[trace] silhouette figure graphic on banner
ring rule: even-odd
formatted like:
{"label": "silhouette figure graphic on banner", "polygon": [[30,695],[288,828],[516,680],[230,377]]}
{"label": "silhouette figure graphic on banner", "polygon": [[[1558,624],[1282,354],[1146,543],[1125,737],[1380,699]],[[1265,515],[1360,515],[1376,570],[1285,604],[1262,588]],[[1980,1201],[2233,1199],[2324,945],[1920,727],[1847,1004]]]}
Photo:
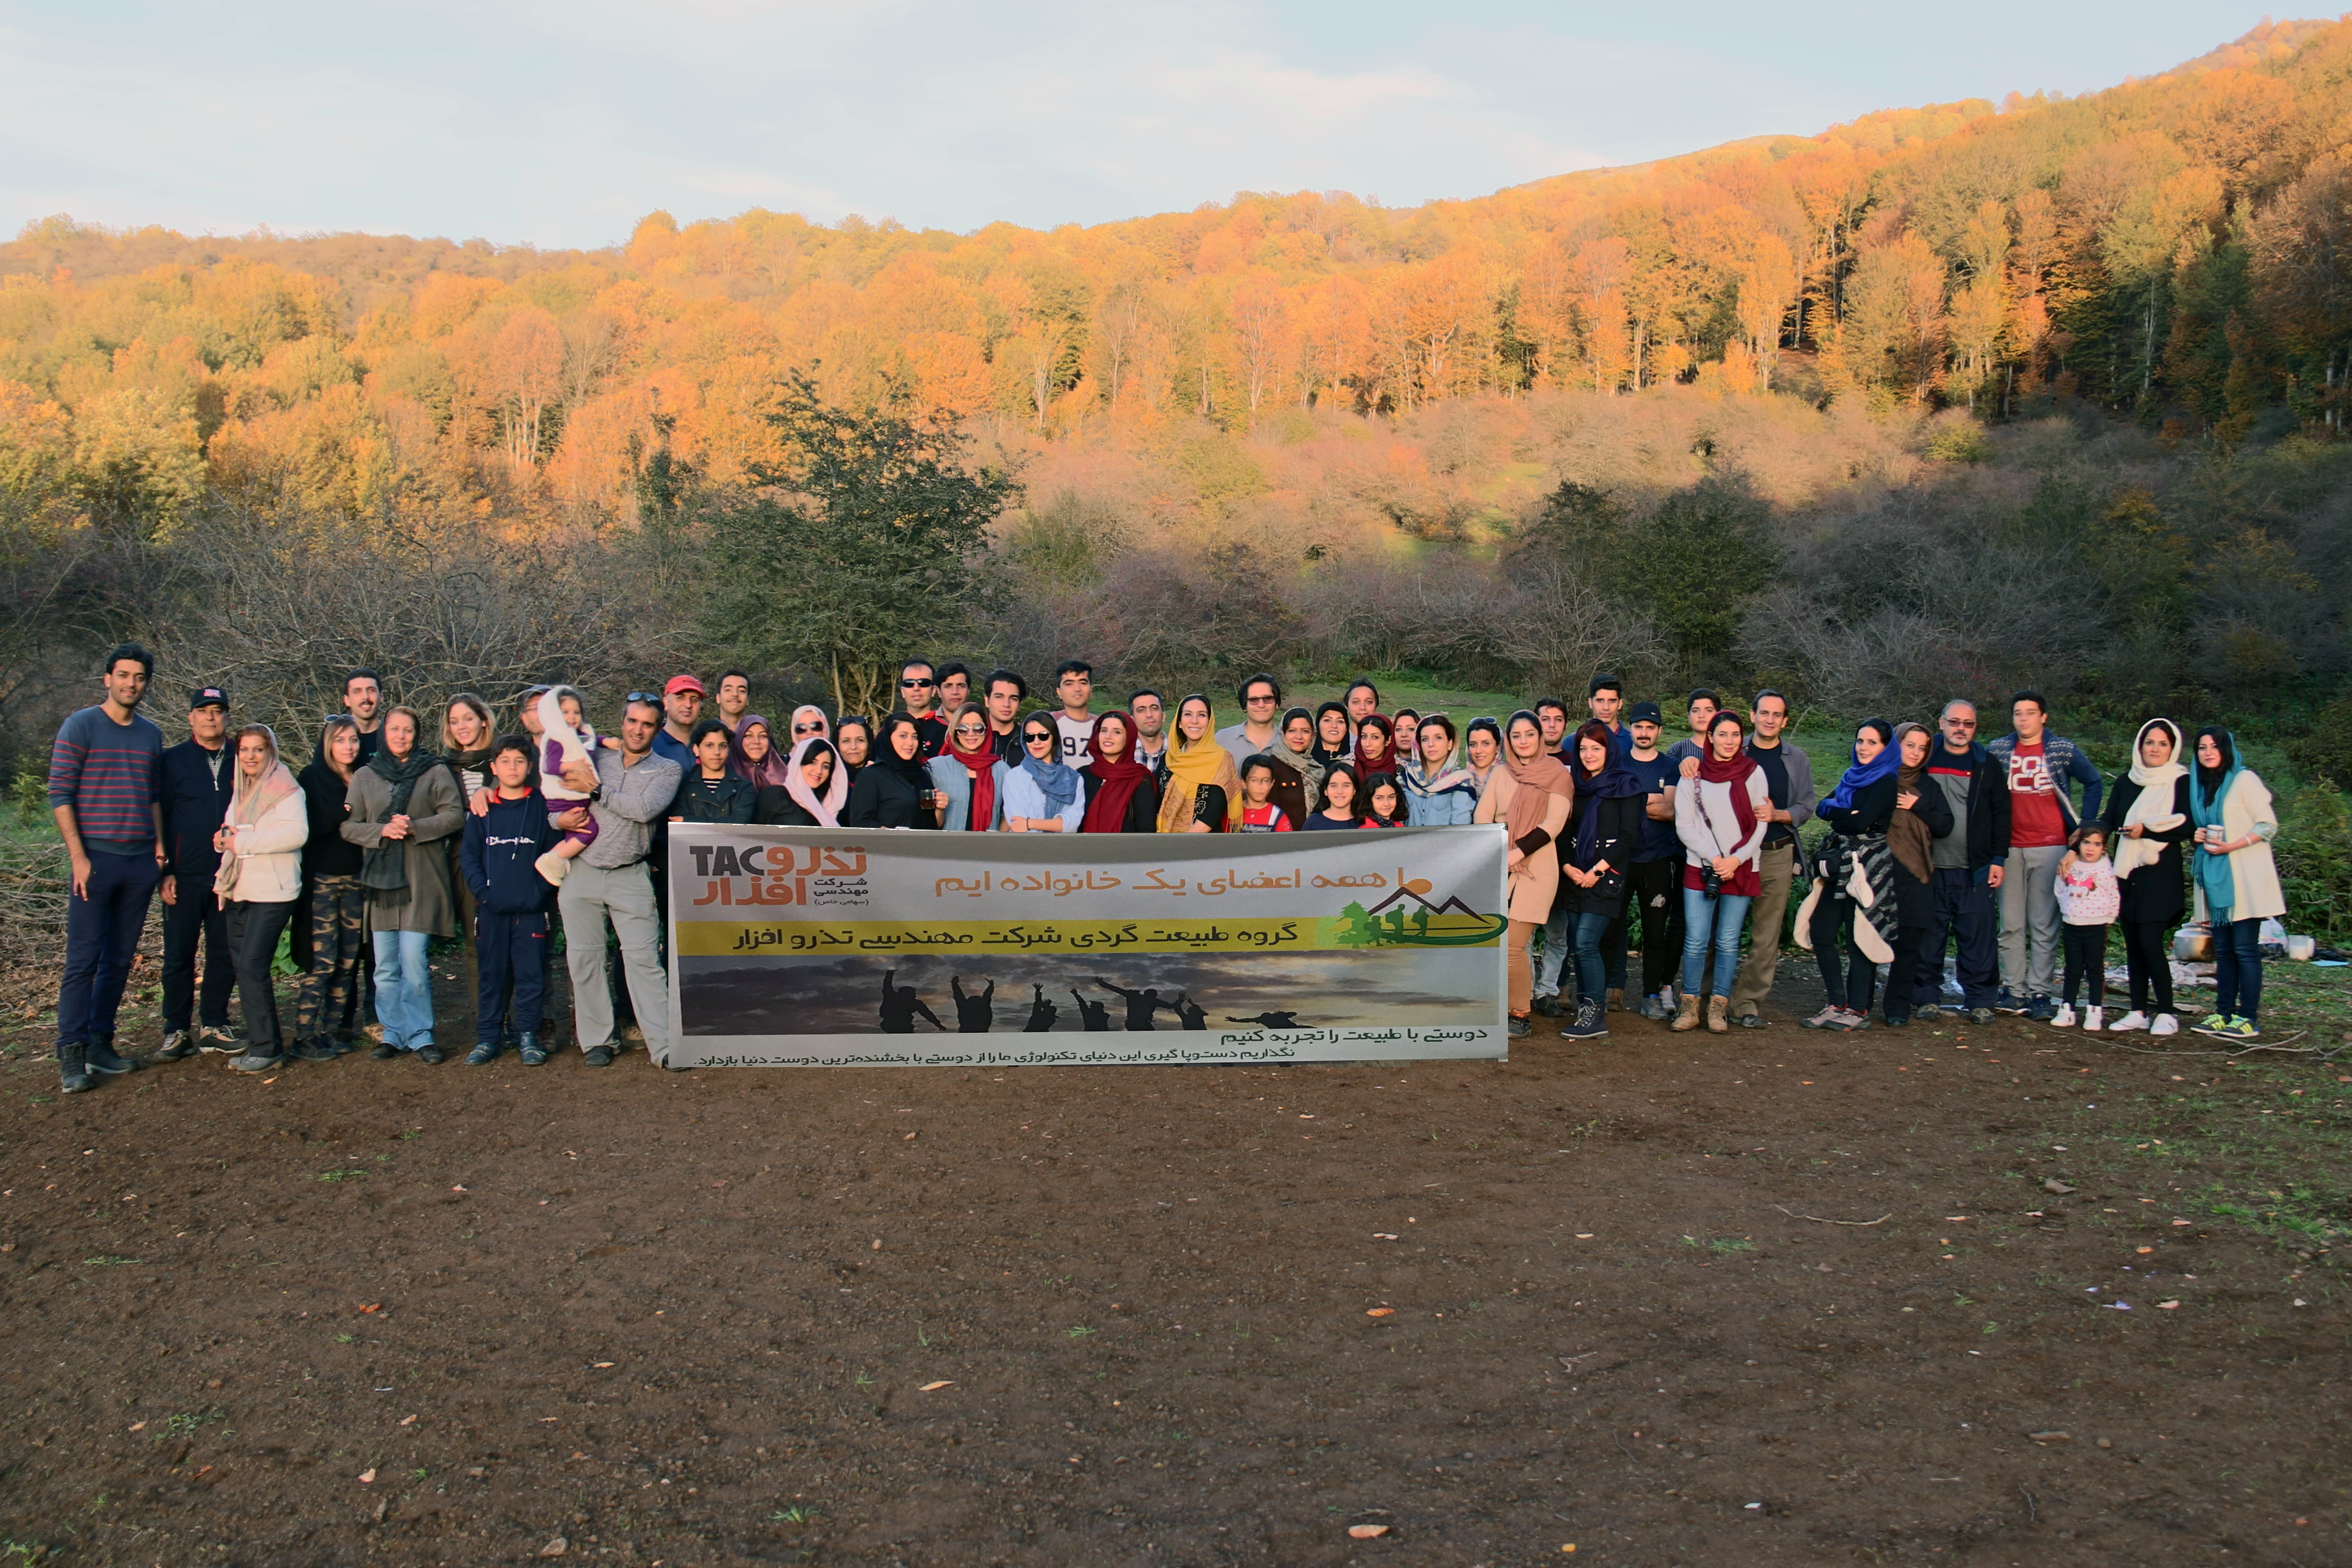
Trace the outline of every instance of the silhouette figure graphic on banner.
{"label": "silhouette figure graphic on banner", "polygon": [[883,978],[880,1022],[882,1033],[910,1034],[914,1032],[914,1020],[918,1014],[931,1022],[935,1027],[946,1033],[946,1027],[919,997],[913,986],[898,987],[894,984],[895,969],[887,970]]}
{"label": "silhouette figure graphic on banner", "polygon": [[959,1033],[988,1033],[992,1026],[992,998],[995,984],[992,978],[985,990],[976,994],[967,994],[961,987],[960,976],[951,976],[950,984],[959,1019]]}

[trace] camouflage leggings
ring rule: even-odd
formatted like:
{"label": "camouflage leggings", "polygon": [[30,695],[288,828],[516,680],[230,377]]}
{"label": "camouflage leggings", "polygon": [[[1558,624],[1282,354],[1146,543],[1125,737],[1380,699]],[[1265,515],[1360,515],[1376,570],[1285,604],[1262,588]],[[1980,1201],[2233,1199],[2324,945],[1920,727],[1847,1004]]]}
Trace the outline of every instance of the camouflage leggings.
{"label": "camouflage leggings", "polygon": [[323,1034],[348,1037],[357,1020],[362,961],[367,946],[365,893],[356,877],[326,876],[315,879],[310,908],[311,962],[299,986],[294,1031],[297,1041]]}

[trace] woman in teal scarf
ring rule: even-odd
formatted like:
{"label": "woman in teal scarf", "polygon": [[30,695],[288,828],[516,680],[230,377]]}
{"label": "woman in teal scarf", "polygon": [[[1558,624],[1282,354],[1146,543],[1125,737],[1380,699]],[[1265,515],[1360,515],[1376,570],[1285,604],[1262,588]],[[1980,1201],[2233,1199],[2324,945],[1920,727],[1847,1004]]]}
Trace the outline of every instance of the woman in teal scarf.
{"label": "woman in teal scarf", "polygon": [[2260,931],[2263,920],[2284,915],[2284,897],[2269,843],[2278,827],[2272,795],[2259,776],[2243,766],[2229,731],[2210,725],[2197,733],[2194,776],[2189,788],[2194,877],[2198,911],[2210,931],[2215,967],[2216,1011],[2196,1027],[2199,1033],[2224,1039],[2249,1039],[2260,1035],[2258,1017],[2262,986]]}

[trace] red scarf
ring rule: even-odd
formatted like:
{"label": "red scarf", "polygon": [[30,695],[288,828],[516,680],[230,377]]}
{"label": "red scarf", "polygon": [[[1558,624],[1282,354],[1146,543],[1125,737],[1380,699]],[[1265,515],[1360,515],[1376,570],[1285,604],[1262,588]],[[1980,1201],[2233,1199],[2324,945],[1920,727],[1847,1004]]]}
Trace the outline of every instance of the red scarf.
{"label": "red scarf", "polygon": [[1758,770],[1758,765],[1743,746],[1729,761],[1717,760],[1710,745],[1701,753],[1699,773],[1700,782],[1729,785],[1728,794],[1739,828],[1737,843],[1744,843],[1753,835],[1758,821],[1749,793],[1744,786],[1747,778]]}
{"label": "red scarf", "polygon": [[940,754],[951,757],[964,765],[971,779],[971,812],[969,826],[972,831],[989,831],[992,826],[995,803],[993,770],[999,759],[993,746],[993,736],[984,732],[977,751],[963,751],[950,731],[948,744]]}
{"label": "red scarf", "polygon": [[[1113,710],[1097,717],[1087,744],[1093,763],[1086,771],[1096,784],[1086,807],[1079,831],[1087,833],[1118,833],[1124,831],[1129,805],[1136,790],[1153,774],[1151,769],[1133,761],[1135,721],[1125,710]],[[1101,746],[1102,719],[1114,716],[1122,720],[1128,742],[1120,758],[1115,762],[1107,759]]]}

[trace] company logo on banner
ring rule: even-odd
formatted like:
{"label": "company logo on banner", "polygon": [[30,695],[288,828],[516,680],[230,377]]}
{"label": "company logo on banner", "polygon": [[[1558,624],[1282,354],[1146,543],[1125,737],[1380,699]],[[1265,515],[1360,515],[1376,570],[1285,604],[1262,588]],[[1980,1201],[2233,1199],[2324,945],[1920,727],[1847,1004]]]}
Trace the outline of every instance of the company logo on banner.
{"label": "company logo on banner", "polygon": [[694,1065],[999,1065],[1502,1057],[1505,834],[1499,826],[1266,836],[991,835],[677,825],[671,834],[674,1056]]}

